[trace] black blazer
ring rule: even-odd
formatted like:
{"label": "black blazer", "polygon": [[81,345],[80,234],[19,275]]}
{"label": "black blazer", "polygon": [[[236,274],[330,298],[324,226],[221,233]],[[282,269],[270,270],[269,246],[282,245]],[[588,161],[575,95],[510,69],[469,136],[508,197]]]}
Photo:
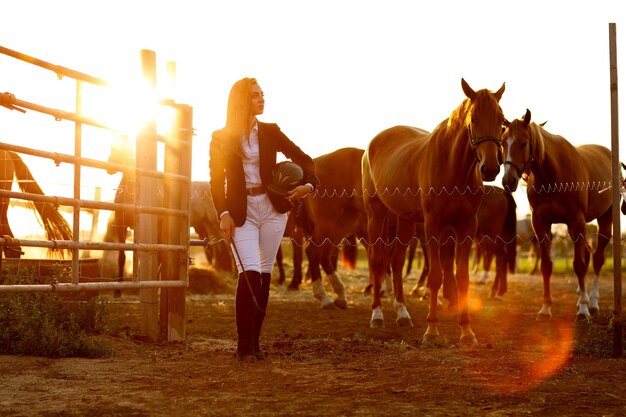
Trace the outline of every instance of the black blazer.
{"label": "black blazer", "polygon": [[[228,210],[234,221],[236,226],[241,226],[245,223],[247,210],[247,197],[242,158],[232,151],[226,142],[226,137],[223,130],[213,131],[209,155],[210,182],[213,201],[218,215]],[[277,155],[279,151],[302,168],[304,175],[300,185],[309,183],[316,187],[320,184],[315,172],[315,166],[311,157],[306,154],[281,131],[277,124],[258,122],[258,131],[261,184],[266,186],[272,182],[272,171],[277,161]],[[268,191],[268,195],[273,206],[280,213],[284,213],[292,209],[292,204],[285,198]]]}

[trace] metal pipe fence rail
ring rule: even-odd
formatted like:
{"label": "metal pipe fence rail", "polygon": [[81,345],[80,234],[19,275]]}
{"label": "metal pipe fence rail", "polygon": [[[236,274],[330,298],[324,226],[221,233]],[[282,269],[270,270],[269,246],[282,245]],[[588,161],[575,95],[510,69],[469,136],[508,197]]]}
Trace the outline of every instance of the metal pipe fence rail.
{"label": "metal pipe fence rail", "polygon": [[61,153],[44,151],[26,147],[0,142],[0,149],[22,154],[47,158],[58,164],[62,162],[95,168],[108,169],[113,169],[120,172],[129,173],[161,179],[169,179],[184,182],[188,181],[187,177],[183,175],[166,172],[136,168],[136,166],[103,161],[95,159],[80,157]]}
{"label": "metal pipe fence rail", "polygon": [[[189,196],[191,180],[191,150],[193,130],[193,112],[190,106],[177,103],[172,99],[158,100],[154,104],[172,107],[176,112],[176,122],[165,138],[156,132],[156,113],[152,112],[151,119],[136,138],[143,151],[134,166],[104,162],[81,157],[82,137],[82,125],[88,125],[124,134],[124,129],[116,129],[82,115],[82,82],[108,87],[107,81],[35,58],[0,46],[0,53],[54,72],[59,79],[66,76],[76,80],[76,108],[74,113],[47,107],[19,99],[10,93],[0,93],[0,106],[25,113],[27,109],[53,116],[57,120],[69,120],[75,124],[74,156],[42,151],[0,143],[0,149],[48,158],[58,163],[65,162],[74,164],[74,198],[44,196],[30,193],[1,192],[0,196],[73,207],[72,240],[29,241],[0,237],[0,246],[15,244],[57,249],[69,249],[71,253],[71,284],[53,282],[53,285],[33,286],[0,285],[1,292],[16,291],[77,291],[83,288],[113,289],[141,288],[141,326],[142,334],[155,338],[160,335],[168,340],[185,340],[185,292],[188,276],[189,246],[207,246],[207,241],[192,241],[189,237]],[[140,282],[79,283],[79,249],[128,250],[140,252],[134,279]],[[116,170],[137,175],[137,204],[120,204],[80,199],[81,166]],[[136,243],[80,242],[80,208],[132,211],[136,214]],[[148,81],[153,91],[156,92],[156,55],[153,51],[141,50],[141,57],[143,78]],[[166,155],[164,173],[156,169],[156,144],[160,141],[165,144]],[[155,177],[163,181],[163,206],[156,198],[159,189]],[[159,244],[156,234],[157,227],[165,232],[165,244]],[[158,225],[155,215],[162,217],[162,225]],[[158,260],[154,252],[163,253],[162,260]],[[154,277],[164,277],[154,282]],[[161,287],[160,297],[157,291]]]}

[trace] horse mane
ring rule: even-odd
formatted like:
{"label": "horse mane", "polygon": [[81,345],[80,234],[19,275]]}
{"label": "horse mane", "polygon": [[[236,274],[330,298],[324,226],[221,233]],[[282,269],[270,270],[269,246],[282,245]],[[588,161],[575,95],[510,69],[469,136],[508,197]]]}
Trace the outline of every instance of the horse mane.
{"label": "horse mane", "polygon": [[550,134],[542,126],[533,122],[529,125],[531,141],[533,149],[534,154],[533,156],[537,163],[540,164],[542,163],[545,157],[545,137]]}
{"label": "horse mane", "polygon": [[490,114],[499,111],[499,103],[494,97],[492,92],[487,89],[483,89],[476,91],[474,102],[469,98],[465,98],[461,104],[453,111],[447,121],[447,128],[450,129],[454,128],[457,129],[465,127],[471,122],[472,106],[479,111],[485,114]]}

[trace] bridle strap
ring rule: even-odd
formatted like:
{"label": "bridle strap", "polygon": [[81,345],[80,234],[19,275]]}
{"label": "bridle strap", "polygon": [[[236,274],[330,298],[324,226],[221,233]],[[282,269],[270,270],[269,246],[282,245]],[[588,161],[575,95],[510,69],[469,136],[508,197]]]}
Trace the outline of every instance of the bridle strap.
{"label": "bridle strap", "polygon": [[530,144],[530,154],[529,158],[521,167],[518,165],[511,161],[506,161],[505,160],[504,165],[510,165],[517,170],[521,178],[530,168],[531,166],[535,161],[534,156],[534,151],[532,145],[532,141]]}
{"label": "bridle strap", "polygon": [[472,131],[471,124],[468,125],[468,130],[470,141],[471,147],[475,154],[477,149],[478,145],[484,142],[491,142],[495,143],[500,151],[501,152],[502,145],[500,140],[492,136],[484,136],[479,138],[475,138]]}

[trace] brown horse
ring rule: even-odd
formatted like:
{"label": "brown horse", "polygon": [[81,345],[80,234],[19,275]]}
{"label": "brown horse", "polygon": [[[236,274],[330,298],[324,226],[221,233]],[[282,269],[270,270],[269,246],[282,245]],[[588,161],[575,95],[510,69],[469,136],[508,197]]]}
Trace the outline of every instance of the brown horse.
{"label": "brown horse", "polygon": [[[408,325],[412,323],[404,302],[402,287],[402,269],[406,253],[406,246],[415,235],[415,224],[423,220],[429,265],[428,285],[432,292],[430,299],[427,329],[423,338],[426,343],[438,339],[437,316],[437,301],[444,271],[452,277],[456,255],[456,274],[461,342],[475,344],[477,340],[470,326],[468,302],[469,274],[469,254],[477,226],[477,214],[482,198],[483,181],[493,181],[499,172],[501,161],[501,139],[504,116],[499,103],[505,88],[504,84],[495,94],[486,89],[474,91],[463,78],[461,83],[466,99],[431,133],[414,127],[396,126],[379,133],[369,144],[363,157],[362,167],[364,200],[368,221],[368,254],[370,278],[374,286],[370,327],[383,327],[384,323],[380,299],[380,287],[385,275],[386,259],[385,225],[391,214],[397,215],[398,223],[391,260],[397,321],[400,325]],[[456,244],[456,253],[439,249]]]}
{"label": "brown horse", "polygon": [[[496,258],[496,275],[492,286],[491,297],[500,301],[507,290],[507,271],[513,273],[515,269],[517,240],[516,235],[517,220],[516,215],[516,204],[512,195],[501,188],[490,185],[484,185],[483,199],[478,211],[477,218],[478,224],[475,240],[476,258],[483,261],[483,273],[477,284],[484,284],[488,278],[493,258]],[[428,272],[428,263],[426,259],[421,277],[411,291],[411,295],[418,295],[423,291],[427,298],[431,293],[424,288],[425,276]],[[445,287],[448,282],[454,286],[454,282],[444,279],[444,298],[448,298],[450,302],[454,302],[454,295],[450,293],[456,289],[446,289]],[[423,235],[423,225],[419,224],[418,229],[418,235]],[[413,245],[408,251],[411,259],[411,250],[416,250]]]}
{"label": "brown horse", "polygon": [[[296,222],[308,238],[306,249],[314,297],[320,301],[322,308],[348,308],[345,293],[345,287],[336,270],[338,246],[349,236],[355,234],[359,239],[365,236],[366,218],[361,189],[361,161],[364,150],[350,147],[339,149],[333,152],[315,158],[316,173],[321,183],[315,192],[304,200],[300,215],[296,217]],[[323,284],[320,266],[324,269],[327,278],[336,295],[334,302],[328,297]],[[355,245],[346,244],[346,249],[356,249]]]}
{"label": "brown horse", "polygon": [[517,240],[517,231],[516,204],[512,195],[501,188],[485,184],[483,199],[478,212],[478,227],[475,242],[483,256],[483,276],[478,280],[478,284],[484,284],[487,280],[492,260],[495,256],[496,264],[496,273],[490,297],[501,300],[507,290],[507,271],[513,273],[515,269]]}
{"label": "brown horse", "polygon": [[[543,277],[543,304],[537,319],[550,319],[552,300],[550,292],[550,280],[553,263],[551,257],[551,225],[557,223],[567,224],[569,234],[575,244],[573,267],[578,279],[579,292],[577,319],[586,319],[598,313],[598,282],[600,272],[605,260],[604,251],[611,237],[612,221],[611,194],[602,192],[611,181],[611,151],[605,147],[593,144],[575,147],[563,137],[547,132],[543,127],[531,122],[531,113],[527,110],[523,118],[512,121],[503,134],[505,168],[502,183],[505,188],[514,191],[521,177],[527,181],[527,194],[531,209],[531,221],[541,249],[541,270]],[[585,225],[594,220],[598,222],[598,237],[593,259],[594,277],[590,296],[586,293],[585,276],[588,270],[591,249],[587,243]]]}
{"label": "brown horse", "polygon": [[[14,180],[16,180],[22,192],[35,194],[44,195],[43,191],[33,177],[32,174],[19,155],[13,152],[4,150],[0,150],[0,189],[10,191]],[[45,202],[33,202],[32,206],[38,215],[44,228],[47,238],[53,240],[72,240],[72,230],[68,223],[53,204]],[[8,218],[9,198],[2,197],[0,200],[0,236],[6,236],[15,237],[8,223]],[[20,246],[3,246],[4,255],[8,258],[19,258],[23,253]],[[57,250],[50,253],[60,257],[64,257],[65,253]]]}

